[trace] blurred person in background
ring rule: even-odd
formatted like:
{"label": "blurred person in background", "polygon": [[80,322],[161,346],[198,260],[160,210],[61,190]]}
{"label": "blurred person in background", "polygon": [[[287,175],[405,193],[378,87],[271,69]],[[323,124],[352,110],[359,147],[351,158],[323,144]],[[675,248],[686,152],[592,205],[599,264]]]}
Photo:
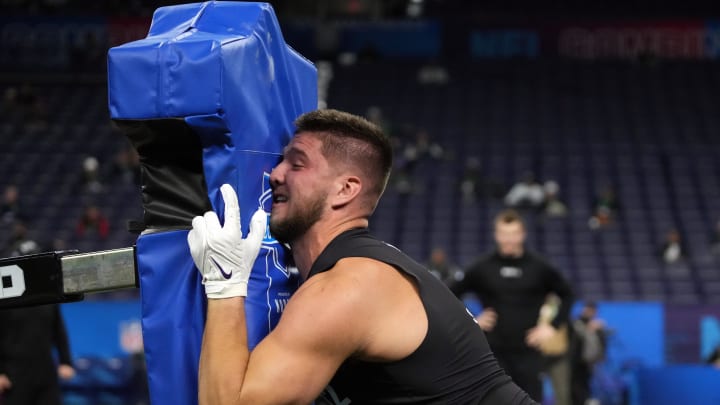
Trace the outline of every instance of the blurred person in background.
{"label": "blurred person in background", "polygon": [[440,144],[432,139],[428,131],[422,128],[415,130],[414,139],[406,144],[403,151],[403,155],[405,159],[406,165],[411,166],[410,169],[419,161],[423,159],[430,159],[435,161],[442,160],[445,155],[445,150]]}
{"label": "blurred person in background", "polygon": [[481,162],[479,158],[475,156],[470,156],[465,161],[463,174],[459,183],[459,188],[463,201],[467,203],[473,203],[482,194],[481,189],[482,176],[481,171]]}
{"label": "blurred person in background", "polygon": [[[467,293],[476,294],[484,309],[476,318],[480,328],[485,331],[488,341],[500,364],[516,383],[536,401],[543,401],[542,381],[543,361],[541,346],[555,338],[561,325],[568,322],[570,309],[573,302],[573,294],[569,285],[562,275],[543,258],[525,249],[526,229],[520,213],[508,208],[497,215],[494,222],[494,236],[497,246],[495,250],[476,261],[467,268],[464,279],[451,288],[460,299]],[[541,308],[549,293],[554,293],[560,300],[557,315],[550,323],[537,323]]]}
{"label": "blurred person in background", "polygon": [[597,364],[603,361],[605,357],[609,332],[603,320],[597,317],[597,304],[591,300],[583,304],[579,317],[573,321],[573,342],[571,351],[572,381],[572,387],[571,392],[573,405],[583,405],[591,401],[591,382],[594,370]]}
{"label": "blurred person in background", "polygon": [[514,208],[537,208],[542,206],[545,201],[545,193],[542,185],[537,182],[534,173],[528,171],[523,174],[522,179],[511,187],[504,199],[506,206]]}
{"label": "blurred person in background", "polygon": [[36,241],[30,238],[28,234],[28,229],[25,223],[21,221],[15,221],[12,227],[12,236],[8,241],[2,252],[3,257],[11,257],[29,254],[36,253],[40,250],[39,245]]}
{"label": "blurred person in background", "polygon": [[[571,366],[569,344],[570,338],[568,324],[564,323],[558,327],[557,332],[553,338],[547,340],[540,345],[540,349],[545,363],[545,369],[552,385],[553,397],[553,405],[574,405],[571,401]],[[560,299],[554,294],[549,294],[540,312],[538,322],[541,323],[551,324],[554,319],[557,315],[560,304]]]}
{"label": "blurred person in background", "polygon": [[470,156],[465,159],[463,173],[460,179],[458,187],[462,196],[463,202],[468,203],[473,203],[477,200],[486,198],[493,199],[503,199],[505,187],[501,183],[501,182],[489,176],[483,172],[480,158],[476,156]]}
{"label": "blurred person in background", "polygon": [[679,231],[675,229],[670,229],[665,236],[665,240],[660,249],[660,254],[663,261],[667,264],[675,264],[681,262],[685,257],[685,247],[682,241]]}
{"label": "blurred person in background", "polygon": [[592,209],[592,214],[588,221],[588,225],[592,230],[596,230],[608,227],[615,221],[620,207],[614,188],[608,185],[606,185],[595,198]]}
{"label": "blurred person in background", "polygon": [[82,183],[85,190],[91,193],[100,193],[103,189],[103,185],[101,181],[100,164],[97,158],[93,156],[88,156],[83,160],[82,167]]}
{"label": "blurred person in background", "polygon": [[561,218],[566,216],[568,212],[566,204],[561,201],[559,195],[559,185],[556,181],[549,180],[544,183],[543,187],[545,196],[544,215],[549,218]]}
{"label": "blurred person in background", "polygon": [[428,270],[435,276],[449,286],[457,282],[461,281],[464,276],[462,269],[453,263],[448,259],[446,251],[441,246],[433,248],[429,259],[425,264]]}
{"label": "blurred person in background", "polygon": [[10,224],[17,220],[23,220],[25,216],[24,215],[19,196],[19,190],[17,186],[13,184],[9,184],[4,190],[2,203],[0,203],[0,223],[5,225]]}
{"label": "blurred person in background", "polygon": [[76,235],[79,237],[88,237],[95,236],[100,239],[106,239],[109,233],[109,221],[96,205],[91,204],[86,207],[76,226]]}
{"label": "blurred person in background", "polygon": [[[73,378],[75,373],[70,353],[68,338],[59,305],[53,304],[0,310],[0,396],[2,405],[61,405],[61,394],[58,377],[65,380]],[[38,244],[24,236],[22,240],[10,254],[12,256],[39,253]]]}
{"label": "blurred person in background", "polygon": [[[0,310],[0,383],[0,394],[2,405],[61,405],[61,394],[58,377],[64,380],[72,379],[75,374],[70,354],[68,339],[60,309],[57,304]],[[54,357],[53,350],[57,351],[58,361]]]}

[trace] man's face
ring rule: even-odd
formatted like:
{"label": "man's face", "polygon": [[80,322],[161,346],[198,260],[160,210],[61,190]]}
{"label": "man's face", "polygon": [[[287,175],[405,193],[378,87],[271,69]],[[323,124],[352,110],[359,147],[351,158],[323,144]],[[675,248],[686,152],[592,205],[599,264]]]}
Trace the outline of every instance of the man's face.
{"label": "man's face", "polygon": [[270,219],[270,231],[277,240],[284,243],[291,243],[307,232],[322,216],[325,211],[327,197],[332,178],[332,171],[327,161],[321,152],[322,143],[318,138],[306,133],[301,133],[294,137],[284,151],[283,159],[273,170],[270,177],[270,183],[273,190],[273,201]]}
{"label": "man's face", "polygon": [[519,222],[512,222],[508,223],[502,222],[497,222],[495,225],[495,240],[497,244],[499,252],[503,256],[520,257],[523,253],[524,243],[526,235],[523,225]]}
{"label": "man's face", "polygon": [[584,306],[581,313],[581,318],[588,320],[594,319],[597,314],[597,309],[593,307],[588,306]]}

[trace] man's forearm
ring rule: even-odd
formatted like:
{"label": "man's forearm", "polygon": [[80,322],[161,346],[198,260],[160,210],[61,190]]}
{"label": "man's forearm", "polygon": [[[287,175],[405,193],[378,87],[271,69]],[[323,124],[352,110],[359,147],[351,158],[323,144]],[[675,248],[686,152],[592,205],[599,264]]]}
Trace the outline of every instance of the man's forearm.
{"label": "man's forearm", "polygon": [[234,404],[239,403],[240,395],[249,358],[246,323],[244,305],[245,297],[235,297],[224,299],[208,299],[207,317],[203,339],[199,368],[199,404],[208,405]]}

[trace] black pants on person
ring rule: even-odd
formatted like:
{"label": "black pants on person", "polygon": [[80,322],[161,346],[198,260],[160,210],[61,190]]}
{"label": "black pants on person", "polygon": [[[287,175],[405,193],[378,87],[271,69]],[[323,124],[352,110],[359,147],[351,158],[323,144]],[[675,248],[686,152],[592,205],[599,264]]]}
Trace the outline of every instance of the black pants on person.
{"label": "black pants on person", "polygon": [[542,402],[543,398],[543,388],[541,376],[543,369],[543,364],[541,354],[533,349],[527,348],[514,350],[492,349],[500,365],[518,386],[530,396],[534,401]]}
{"label": "black pants on person", "polygon": [[3,405],[61,405],[61,392],[58,380],[57,375],[44,376],[30,373],[12,374],[8,374],[12,384],[12,388],[3,392],[0,402]]}
{"label": "black pants on person", "polygon": [[584,405],[591,396],[591,389],[592,369],[587,364],[581,363],[579,364],[575,364],[572,370],[572,377],[571,394],[573,405]]}

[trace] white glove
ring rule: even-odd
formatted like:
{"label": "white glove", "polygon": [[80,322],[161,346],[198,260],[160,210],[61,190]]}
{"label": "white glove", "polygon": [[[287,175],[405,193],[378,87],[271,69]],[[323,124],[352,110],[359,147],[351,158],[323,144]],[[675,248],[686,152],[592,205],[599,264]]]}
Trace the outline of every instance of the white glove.
{"label": "white glove", "polygon": [[223,184],[220,189],[225,203],[225,220],[222,228],[215,212],[209,211],[202,216],[195,217],[192,222],[193,229],[188,233],[188,243],[193,260],[203,277],[202,281],[208,298],[215,299],[243,296],[247,296],[247,285],[252,267],[259,253],[266,229],[267,223],[267,215],[261,208],[253,214],[250,224],[247,238],[243,239],[240,224],[240,215],[238,199],[235,190],[228,184]]}

